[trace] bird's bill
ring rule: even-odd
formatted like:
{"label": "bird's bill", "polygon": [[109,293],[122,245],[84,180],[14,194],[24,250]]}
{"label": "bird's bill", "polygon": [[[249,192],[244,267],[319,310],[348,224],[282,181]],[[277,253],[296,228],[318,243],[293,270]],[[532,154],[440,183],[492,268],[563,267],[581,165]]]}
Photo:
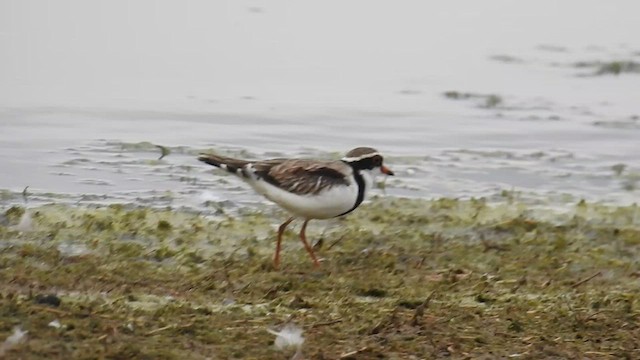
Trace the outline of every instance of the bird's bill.
{"label": "bird's bill", "polygon": [[394,172],[385,166],[383,164],[380,169],[382,173],[387,174],[385,175],[393,176],[394,174]]}

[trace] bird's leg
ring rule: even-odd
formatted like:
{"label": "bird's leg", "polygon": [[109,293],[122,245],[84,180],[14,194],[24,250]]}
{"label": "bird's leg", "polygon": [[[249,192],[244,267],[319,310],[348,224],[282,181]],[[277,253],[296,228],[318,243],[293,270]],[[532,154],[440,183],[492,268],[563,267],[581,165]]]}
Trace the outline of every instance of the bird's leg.
{"label": "bird's leg", "polygon": [[274,268],[277,269],[279,268],[280,253],[282,237],[285,230],[288,225],[296,218],[292,217],[291,217],[279,226],[277,240],[276,249],[274,257]]}
{"label": "bird's leg", "polygon": [[313,261],[315,266],[318,267],[320,266],[319,262],[316,257],[312,248],[307,242],[305,233],[307,225],[310,220],[311,219],[306,219],[303,224],[301,230],[300,234],[300,238],[306,249]]}

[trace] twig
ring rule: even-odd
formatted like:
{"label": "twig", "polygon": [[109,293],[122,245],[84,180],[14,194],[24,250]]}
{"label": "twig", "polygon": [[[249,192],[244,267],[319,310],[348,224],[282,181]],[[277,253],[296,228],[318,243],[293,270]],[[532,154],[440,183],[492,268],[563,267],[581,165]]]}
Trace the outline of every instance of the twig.
{"label": "twig", "polygon": [[423,317],[425,309],[427,308],[434,295],[436,291],[435,290],[431,292],[431,293],[422,304],[418,305],[415,310],[414,315],[411,322],[413,326],[417,326],[419,323],[419,319]]}
{"label": "twig", "polygon": [[587,282],[600,275],[601,275],[601,271],[598,271],[598,272],[590,276],[589,277],[579,281],[571,286],[571,288],[576,288],[581,285]]}
{"label": "twig", "polygon": [[116,320],[106,315],[101,314],[97,313],[76,313],[62,310],[48,307],[38,306],[33,306],[31,307],[35,309],[53,313],[60,315],[69,316],[78,316],[83,317],[96,316],[101,318],[105,320],[113,321],[117,321]]}
{"label": "twig", "polygon": [[437,322],[439,324],[443,324],[452,321],[452,320],[460,317],[462,315],[456,315],[449,318],[446,318],[442,319]]}
{"label": "twig", "polygon": [[315,323],[310,326],[310,328],[315,328],[323,326],[327,326],[342,322],[344,320],[340,319],[336,319],[331,321],[321,322]]}
{"label": "twig", "polygon": [[169,325],[159,328],[150,331],[146,333],[147,336],[170,329],[183,329],[188,328],[194,325],[195,321],[194,321],[184,325],[178,325],[172,324],[174,325]]}
{"label": "twig", "polygon": [[341,354],[339,358],[337,359],[345,359],[363,352],[368,350],[368,347],[363,347],[363,348],[353,351],[346,353]]}
{"label": "twig", "polygon": [[327,248],[327,250],[330,250],[341,241],[343,240],[343,236],[340,237],[329,245]]}
{"label": "twig", "polygon": [[384,329],[391,325],[395,325],[397,321],[397,317],[399,310],[399,306],[396,306],[389,316],[389,317],[379,321],[369,332],[370,335],[378,334],[379,333]]}
{"label": "twig", "polygon": [[32,306],[32,308],[36,308],[35,309],[53,313],[60,315],[70,316],[73,315],[72,313],[62,310],[52,308],[48,307],[38,306]]}
{"label": "twig", "polygon": [[588,355],[596,355],[607,356],[611,356],[615,354],[616,353],[609,353],[594,351],[587,351],[583,354]]}
{"label": "twig", "polygon": [[149,336],[159,332],[161,332],[168,329],[175,327],[175,325],[168,325],[166,326],[152,330],[146,333],[147,336]]}
{"label": "twig", "polygon": [[595,312],[584,319],[584,321],[588,321],[593,319],[594,318],[598,315],[602,313],[607,311],[608,310],[604,309]]}
{"label": "twig", "polygon": [[484,248],[484,252],[488,252],[490,250],[495,250],[499,252],[502,251],[508,251],[510,246],[504,245],[499,244],[486,240],[483,235],[480,240]]}

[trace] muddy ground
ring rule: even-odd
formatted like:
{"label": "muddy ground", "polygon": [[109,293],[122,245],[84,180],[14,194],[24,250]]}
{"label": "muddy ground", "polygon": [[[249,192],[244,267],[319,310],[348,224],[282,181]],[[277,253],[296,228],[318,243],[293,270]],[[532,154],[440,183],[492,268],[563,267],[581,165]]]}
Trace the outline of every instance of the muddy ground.
{"label": "muddy ground", "polygon": [[29,332],[18,341],[2,345],[7,359],[290,359],[296,349],[280,350],[274,346],[275,336],[268,332],[292,323],[303,330],[302,358],[311,359],[418,359],[443,358],[596,359],[640,357],[640,212],[636,206],[616,207],[581,202],[567,209],[555,210],[524,205],[506,195],[502,202],[488,204],[483,200],[418,200],[377,198],[328,228],[319,221],[308,233],[324,262],[315,269],[296,237],[299,224],[286,233],[281,270],[272,268],[275,227],[286,215],[272,209],[259,209],[238,215],[197,213],[170,209],[162,210],[120,205],[93,207],[48,205],[32,208],[14,207],[3,210],[0,219],[0,343],[18,329]]}

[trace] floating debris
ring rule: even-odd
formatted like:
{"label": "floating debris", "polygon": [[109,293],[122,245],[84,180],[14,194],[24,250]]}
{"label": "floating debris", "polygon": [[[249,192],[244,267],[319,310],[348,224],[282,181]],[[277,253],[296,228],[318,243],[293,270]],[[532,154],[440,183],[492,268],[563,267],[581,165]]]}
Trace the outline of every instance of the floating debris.
{"label": "floating debris", "polygon": [[265,9],[261,7],[255,6],[251,6],[253,7],[250,7],[246,10],[250,13],[257,14],[261,14],[265,12]]}
{"label": "floating debris", "polygon": [[620,176],[626,168],[628,166],[625,164],[619,163],[611,166],[611,168],[614,172],[616,176]]}
{"label": "floating debris", "polygon": [[508,55],[504,55],[500,54],[502,55],[494,55],[490,57],[491,60],[498,61],[498,62],[514,64],[520,63],[524,63],[524,60],[520,58],[514,56]]}
{"label": "floating debris", "polygon": [[111,186],[115,185],[111,182],[106,180],[101,179],[97,179],[88,178],[84,179],[80,179],[76,181],[77,183],[89,185],[106,186]]}
{"label": "floating debris", "polygon": [[590,73],[586,73],[578,74],[578,76],[585,76],[620,75],[624,73],[640,73],[640,63],[632,60],[619,60],[615,61],[610,61],[606,62],[600,61],[584,61],[573,63],[572,66],[576,68],[590,68],[594,70]]}
{"label": "floating debris", "polygon": [[614,61],[600,64],[595,75],[619,75],[622,73],[640,73],[640,63],[633,61]]}
{"label": "floating debris", "polygon": [[594,126],[606,128],[617,129],[640,129],[640,121],[632,118],[615,120],[600,121],[596,121],[592,123]]}
{"label": "floating debris", "polygon": [[560,53],[567,52],[568,52],[568,48],[562,46],[550,44],[541,44],[537,46],[536,45],[536,49],[543,51]]}
{"label": "floating debris", "polygon": [[623,178],[622,187],[627,191],[634,191],[639,188],[638,184],[640,183],[640,173],[636,172],[630,172],[626,174],[624,175],[627,175]]}
{"label": "floating debris", "polygon": [[27,189],[28,191],[29,186],[26,186],[23,191],[22,194],[25,205],[26,204],[28,203],[28,194]]}
{"label": "floating debris", "polygon": [[162,159],[170,154],[170,149],[164,146],[160,145],[154,145],[161,150],[161,154],[158,160],[162,160]]}
{"label": "floating debris", "polygon": [[423,92],[419,90],[409,89],[404,89],[399,91],[398,90],[398,94],[405,95],[419,95]]}
{"label": "floating debris", "polygon": [[484,108],[493,108],[497,107],[503,103],[503,98],[498,95],[494,94],[483,94],[463,92],[453,91],[448,91],[443,93],[446,98],[454,100],[460,100],[477,99],[482,101],[477,105]]}

